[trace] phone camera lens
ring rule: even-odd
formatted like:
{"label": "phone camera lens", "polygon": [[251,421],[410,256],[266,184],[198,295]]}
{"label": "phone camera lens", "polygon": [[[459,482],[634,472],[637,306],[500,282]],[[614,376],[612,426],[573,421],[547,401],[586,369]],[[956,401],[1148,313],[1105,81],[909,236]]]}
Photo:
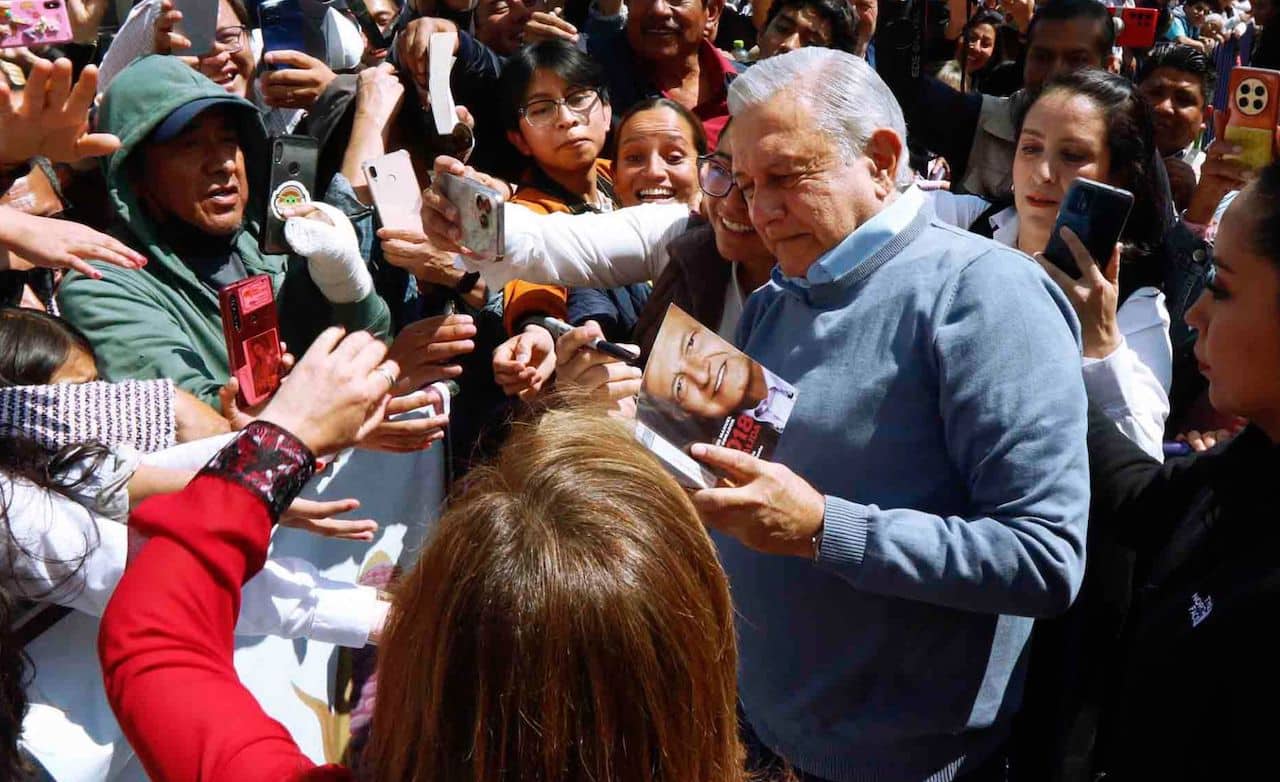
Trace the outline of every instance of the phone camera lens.
{"label": "phone camera lens", "polygon": [[489,218],[487,214],[479,214],[479,222],[480,226],[484,229],[488,229],[489,225]]}
{"label": "phone camera lens", "polygon": [[296,162],[290,162],[287,167],[287,170],[290,176],[297,176],[300,171],[300,165]]}
{"label": "phone camera lens", "polygon": [[371,165],[368,169],[369,174],[370,178],[377,179],[378,175],[376,167]]}

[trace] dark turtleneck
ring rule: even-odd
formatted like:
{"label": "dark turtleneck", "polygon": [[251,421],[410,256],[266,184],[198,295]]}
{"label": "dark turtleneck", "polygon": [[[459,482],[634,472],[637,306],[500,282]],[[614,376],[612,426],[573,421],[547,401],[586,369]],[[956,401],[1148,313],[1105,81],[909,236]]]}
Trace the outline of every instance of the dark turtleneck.
{"label": "dark turtleneck", "polygon": [[187,267],[191,269],[202,282],[216,292],[231,283],[247,277],[248,273],[236,249],[236,241],[241,231],[228,235],[215,235],[207,233],[181,220],[171,218],[161,223],[158,229],[159,237]]}

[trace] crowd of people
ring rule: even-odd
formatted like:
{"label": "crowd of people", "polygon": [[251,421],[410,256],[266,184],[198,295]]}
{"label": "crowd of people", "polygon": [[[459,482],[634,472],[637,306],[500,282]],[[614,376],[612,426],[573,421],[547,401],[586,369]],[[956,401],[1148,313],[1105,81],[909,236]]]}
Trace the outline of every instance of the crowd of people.
{"label": "crowd of people", "polygon": [[[1262,165],[1226,132],[1234,68],[1280,68],[1280,29],[1271,0],[572,0],[294,0],[297,50],[276,46],[277,0],[219,0],[208,51],[192,46],[200,2],[67,0],[71,42],[0,49],[0,522],[0,779],[41,781],[331,780],[521,782],[1065,782],[1266,779],[1280,678],[1269,658],[1269,613],[1280,601],[1267,472],[1280,457],[1280,128]],[[637,437],[637,401],[646,383],[681,387],[679,405],[692,414],[772,406],[772,377],[788,384],[777,449],[765,457],[698,441],[686,455],[725,478],[703,490],[684,487]],[[1078,179],[1129,192],[1134,203],[1115,244],[1102,252],[1057,220]],[[270,291],[275,331],[233,355],[225,299],[252,277]],[[467,245],[476,220],[444,183],[461,181],[495,194],[501,253]],[[724,338],[767,369],[731,387],[721,347],[658,339],[671,320]],[[311,188],[276,181],[284,140],[313,150]],[[369,163],[402,154],[417,182],[388,202]],[[1155,13],[1153,46],[1125,46],[1126,7]],[[4,3],[6,43],[26,42],[19,3]]]}

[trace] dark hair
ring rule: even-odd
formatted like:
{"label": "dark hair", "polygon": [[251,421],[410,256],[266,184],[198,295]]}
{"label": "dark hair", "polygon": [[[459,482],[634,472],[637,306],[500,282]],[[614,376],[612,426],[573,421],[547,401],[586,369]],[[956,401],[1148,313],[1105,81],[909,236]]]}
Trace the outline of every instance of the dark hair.
{"label": "dark hair", "polygon": [[1162,287],[1164,280],[1164,259],[1160,250],[1165,225],[1171,210],[1165,189],[1161,187],[1158,172],[1160,158],[1154,143],[1154,125],[1151,109],[1130,80],[1099,69],[1088,68],[1058,74],[1047,81],[1033,100],[1026,103],[1016,118],[1016,129],[1019,136],[1027,115],[1035,104],[1053,92],[1066,92],[1086,97],[1099,107],[1104,115],[1106,142],[1110,159],[1109,183],[1134,193],[1134,205],[1120,238],[1126,245],[1120,282],[1121,301],[1138,288],[1146,286]]}
{"label": "dark hair", "polygon": [[241,24],[249,28],[253,28],[259,26],[256,22],[252,20],[246,5],[243,0],[227,0],[235,15]]}
{"label": "dark hair", "polygon": [[[98,542],[86,535],[84,553],[72,560],[54,560],[31,553],[14,534],[8,518],[9,500],[4,491],[4,482],[0,482],[0,522],[4,529],[4,566],[11,577],[13,593],[0,586],[0,779],[25,779],[29,768],[17,747],[28,703],[25,688],[34,670],[16,631],[15,622],[24,612],[25,601],[42,600],[61,591],[61,585],[74,578]],[[4,429],[0,434],[0,473],[11,481],[20,480],[42,489],[64,494],[72,491],[91,479],[110,452],[106,447],[95,443],[70,445],[53,452],[33,440]],[[25,589],[15,562],[24,557],[55,566],[63,579],[46,592]],[[84,464],[84,471],[70,471],[70,466]]]}
{"label": "dark hair", "polygon": [[505,62],[497,85],[498,101],[507,130],[517,130],[527,91],[538,69],[550,70],[572,87],[595,89],[603,102],[608,102],[608,91],[603,69],[597,62],[568,42],[556,38],[523,47]]}
{"label": "dark hair", "polygon": [[855,21],[851,10],[850,3],[845,0],[777,0],[770,5],[764,27],[766,30],[783,9],[792,8],[801,9],[810,8],[831,25],[831,40],[828,48],[853,53],[856,45]]}
{"label": "dark hair", "polygon": [[1028,26],[1027,39],[1029,43],[1034,41],[1035,29],[1040,21],[1070,21],[1083,18],[1096,22],[1101,29],[1101,35],[1098,41],[1098,52],[1100,59],[1104,62],[1115,42],[1115,29],[1108,8],[1097,0],[1049,0],[1037,8]]}
{"label": "dark hair", "polygon": [[708,142],[704,126],[701,121],[688,108],[677,102],[665,97],[654,97],[641,100],[629,108],[618,123],[614,136],[614,150],[613,158],[617,158],[617,145],[620,139],[622,128],[637,114],[654,109],[663,108],[669,109],[677,114],[690,130],[693,142],[698,155],[705,155],[708,150]]}
{"label": "dark hair", "polygon": [[1137,72],[1134,82],[1140,84],[1145,81],[1159,68],[1168,68],[1184,72],[1198,78],[1202,94],[1203,106],[1212,105],[1214,87],[1217,81],[1217,74],[1212,60],[1200,51],[1182,44],[1171,43],[1155,46]]}
{"label": "dark hair", "polygon": [[1280,160],[1260,170],[1254,182],[1250,185],[1252,198],[1257,204],[1256,210],[1257,216],[1249,230],[1249,234],[1253,251],[1269,260],[1280,269]]}
{"label": "dark hair", "polygon": [[49,383],[56,372],[66,361],[73,349],[80,350],[92,357],[94,353],[89,340],[79,329],[62,319],[37,310],[17,308],[2,308],[0,312],[0,387],[23,385],[43,385]]}
{"label": "dark hair", "polygon": [[[994,48],[991,56],[980,72],[988,72],[1005,61],[1005,39],[1001,34],[1001,30],[1005,23],[1003,15],[995,11],[984,9],[974,14],[965,25],[962,32],[961,41],[965,34],[971,35],[976,28],[981,25],[988,25],[992,27],[994,34]],[[962,69],[965,62],[961,61]]]}

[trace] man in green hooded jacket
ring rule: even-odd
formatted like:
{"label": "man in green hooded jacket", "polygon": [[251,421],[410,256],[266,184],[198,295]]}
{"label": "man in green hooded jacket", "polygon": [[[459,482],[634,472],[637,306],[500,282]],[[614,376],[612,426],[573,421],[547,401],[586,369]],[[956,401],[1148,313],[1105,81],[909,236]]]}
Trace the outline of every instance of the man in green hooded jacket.
{"label": "man in green hooded jacket", "polygon": [[[103,97],[97,129],[118,136],[122,146],[105,160],[105,175],[117,221],[116,235],[150,261],[142,271],[127,271],[98,261],[91,264],[103,274],[99,281],[72,272],[63,283],[58,296],[62,314],[87,334],[94,347],[101,373],[110,380],[167,378],[213,406],[230,374],[217,294],[227,284],[254,274],[269,274],[276,295],[282,339],[299,355],[322,329],[334,323],[387,338],[390,322],[388,306],[372,289],[371,279],[351,239],[346,264],[333,262],[332,245],[317,253],[316,241],[307,242],[306,257],[264,254],[259,245],[266,193],[267,140],[258,111],[250,102],[232,95],[175,57],[155,55],[139,59],[119,74]],[[345,247],[350,225],[334,210],[326,209],[330,224],[320,228]]]}

